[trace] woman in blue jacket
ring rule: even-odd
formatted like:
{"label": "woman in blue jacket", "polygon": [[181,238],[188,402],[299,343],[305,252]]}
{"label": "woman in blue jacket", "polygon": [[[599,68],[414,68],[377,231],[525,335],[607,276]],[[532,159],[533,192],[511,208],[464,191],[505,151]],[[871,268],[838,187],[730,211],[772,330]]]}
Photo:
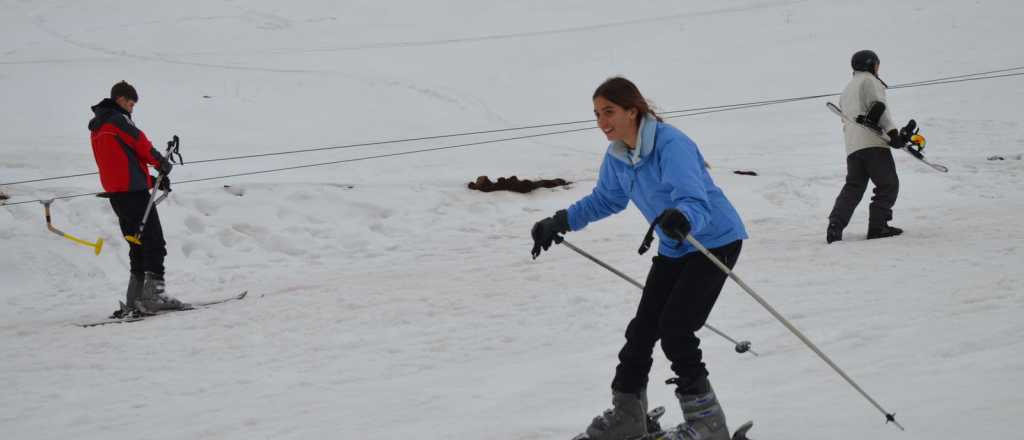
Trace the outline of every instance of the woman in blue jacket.
{"label": "woman in blue jacket", "polygon": [[658,255],[654,258],[636,314],[628,325],[612,385],[612,408],[594,419],[585,434],[592,440],[623,439],[646,433],[646,390],[654,346],[658,339],[676,377],[669,380],[682,407],[687,428],[676,433],[686,440],[729,440],[724,414],[710,385],[695,332],[704,325],[728,276],[684,240],[689,233],[730,268],[736,264],[746,232],[737,212],[709,175],[703,158],[695,143],[678,129],[665,123],[652,110],[636,86],[626,78],[614,77],[601,84],[593,95],[594,112],[599,127],[611,142],[604,157],[596,185],[591,194],[535,224],[532,231],[534,257],[550,247],[556,235],[583,229],[588,224],[624,210],[631,200],[656,230],[660,239]]}

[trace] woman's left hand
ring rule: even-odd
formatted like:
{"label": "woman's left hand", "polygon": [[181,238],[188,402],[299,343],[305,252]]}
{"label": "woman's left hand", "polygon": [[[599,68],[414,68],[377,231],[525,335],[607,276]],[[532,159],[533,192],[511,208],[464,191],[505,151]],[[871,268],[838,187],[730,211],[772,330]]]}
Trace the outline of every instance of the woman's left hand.
{"label": "woman's left hand", "polygon": [[691,224],[683,213],[677,209],[673,208],[668,208],[659,215],[659,225],[664,233],[671,238],[681,242],[685,241],[685,237],[691,232]]}

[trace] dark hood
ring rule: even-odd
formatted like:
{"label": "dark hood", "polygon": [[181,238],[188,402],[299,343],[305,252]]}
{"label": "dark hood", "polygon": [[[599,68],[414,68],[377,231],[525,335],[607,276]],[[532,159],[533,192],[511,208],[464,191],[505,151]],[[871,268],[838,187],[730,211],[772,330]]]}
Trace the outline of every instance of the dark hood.
{"label": "dark hood", "polygon": [[91,107],[94,114],[88,125],[89,131],[95,131],[112,116],[119,113],[131,118],[131,114],[120,107],[116,102],[109,98],[105,98],[97,104]]}

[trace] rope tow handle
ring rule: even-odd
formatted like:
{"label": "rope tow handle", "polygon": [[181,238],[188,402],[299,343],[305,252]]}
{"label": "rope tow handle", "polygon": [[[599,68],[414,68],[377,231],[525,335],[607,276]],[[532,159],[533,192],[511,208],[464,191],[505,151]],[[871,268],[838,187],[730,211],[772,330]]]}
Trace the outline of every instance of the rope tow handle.
{"label": "rope tow handle", "polygon": [[94,254],[98,256],[101,252],[104,242],[103,238],[98,238],[96,242],[90,242],[66,233],[56,228],[52,224],[52,220],[50,206],[53,203],[54,199],[40,201],[44,205],[45,219],[46,217],[47,228],[52,232],[71,241],[94,249]]}
{"label": "rope tow handle", "polygon": [[[154,207],[165,199],[170,193],[169,189],[165,191],[158,197],[156,197],[162,182],[166,177],[165,173],[160,173],[152,188],[151,195],[142,219],[135,234],[124,236],[125,240],[134,245],[142,245],[141,239],[150,213]],[[165,155],[168,160],[176,164],[182,164],[183,160],[179,151],[180,145],[180,139],[177,135],[173,135],[172,140],[167,142],[167,149]],[[174,159],[175,155],[177,155],[177,160]]]}

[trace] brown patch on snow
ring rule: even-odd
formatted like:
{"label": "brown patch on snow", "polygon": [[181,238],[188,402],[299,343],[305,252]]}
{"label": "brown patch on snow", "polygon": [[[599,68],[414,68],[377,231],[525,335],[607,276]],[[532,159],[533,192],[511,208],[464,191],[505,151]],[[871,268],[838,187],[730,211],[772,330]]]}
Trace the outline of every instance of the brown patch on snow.
{"label": "brown patch on snow", "polygon": [[553,179],[545,179],[534,181],[526,179],[520,181],[515,175],[508,177],[498,177],[497,182],[493,182],[486,176],[480,176],[473,182],[468,182],[468,188],[484,192],[501,191],[501,190],[522,193],[527,193],[537,188],[552,188],[561,186],[565,186],[571,183],[559,178]]}

